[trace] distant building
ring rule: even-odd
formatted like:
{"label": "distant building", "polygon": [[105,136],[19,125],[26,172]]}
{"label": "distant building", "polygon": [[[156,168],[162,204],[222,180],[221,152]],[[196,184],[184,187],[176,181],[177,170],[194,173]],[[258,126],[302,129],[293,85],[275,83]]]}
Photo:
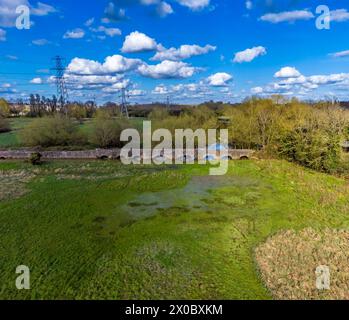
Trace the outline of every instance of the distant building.
{"label": "distant building", "polygon": [[11,115],[12,117],[21,116],[27,116],[30,112],[30,105],[28,104],[23,104],[14,103],[10,104]]}

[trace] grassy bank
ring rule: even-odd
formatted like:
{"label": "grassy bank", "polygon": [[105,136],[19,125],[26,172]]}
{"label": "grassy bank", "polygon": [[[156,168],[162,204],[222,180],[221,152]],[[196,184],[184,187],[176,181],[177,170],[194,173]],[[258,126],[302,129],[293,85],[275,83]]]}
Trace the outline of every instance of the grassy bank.
{"label": "grassy bank", "polygon": [[[283,161],[259,161],[231,162],[229,174],[223,177],[209,177],[208,168],[200,166],[166,167],[129,167],[113,162],[63,162],[57,161],[35,168],[21,162],[0,162],[1,186],[0,217],[0,299],[84,299],[88,298],[125,299],[265,299],[273,298],[262,281],[255,263],[254,249],[271,235],[281,230],[292,229],[298,230],[311,227],[318,231],[324,228],[348,228],[349,189],[345,181],[328,175],[313,172]],[[14,286],[16,277],[15,268],[23,264],[31,267],[31,291],[17,291]]]}

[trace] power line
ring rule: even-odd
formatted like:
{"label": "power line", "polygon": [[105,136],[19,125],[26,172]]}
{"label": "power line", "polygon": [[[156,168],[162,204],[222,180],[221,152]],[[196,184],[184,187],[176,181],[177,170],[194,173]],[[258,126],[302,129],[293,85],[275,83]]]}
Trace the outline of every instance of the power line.
{"label": "power line", "polygon": [[41,66],[42,64],[42,62],[38,61],[20,60],[14,60],[4,59],[0,57],[0,63],[4,65],[7,64],[14,64],[18,65],[20,64],[24,64],[32,66],[34,65]]}
{"label": "power line", "polygon": [[36,74],[40,74],[38,73],[32,73],[16,72],[0,72],[0,75],[31,75],[31,76]]}

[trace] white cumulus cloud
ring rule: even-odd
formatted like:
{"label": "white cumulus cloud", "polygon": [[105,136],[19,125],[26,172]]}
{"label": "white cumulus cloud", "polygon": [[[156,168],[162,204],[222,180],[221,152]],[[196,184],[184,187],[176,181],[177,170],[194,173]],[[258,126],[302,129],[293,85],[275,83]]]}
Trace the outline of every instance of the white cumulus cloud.
{"label": "white cumulus cloud", "polygon": [[70,63],[67,68],[67,72],[72,74],[81,75],[98,75],[120,73],[124,73],[133,70],[139,66],[143,62],[138,59],[129,59],[124,57],[120,55],[113,55],[106,58],[103,64],[96,61],[86,59],[78,58],[74,58]]}
{"label": "white cumulus cloud", "polygon": [[250,49],[247,49],[243,51],[236,53],[233,61],[237,63],[250,62],[254,60],[256,58],[267,54],[267,49],[261,46],[257,46],[259,47],[254,47]]}
{"label": "white cumulus cloud", "polygon": [[292,67],[283,67],[282,69],[275,73],[274,77],[277,78],[296,78],[301,76],[301,74],[296,68]]}
{"label": "white cumulus cloud", "polygon": [[155,79],[163,79],[188,78],[194,75],[200,69],[190,66],[188,63],[165,60],[158,64],[154,65],[143,64],[139,66],[138,71],[143,76]]}
{"label": "white cumulus cloud", "polygon": [[251,89],[251,93],[255,95],[262,94],[264,91],[265,90],[261,87],[255,87]]}
{"label": "white cumulus cloud", "polygon": [[185,6],[195,11],[196,10],[201,10],[210,5],[210,0],[177,0],[177,2],[183,6]]}
{"label": "white cumulus cloud", "polygon": [[228,85],[228,81],[229,83],[233,78],[230,74],[226,73],[217,73],[213,75],[212,75],[207,78],[209,85],[215,87],[223,87]]}
{"label": "white cumulus cloud", "polygon": [[29,82],[32,84],[42,84],[43,82],[43,80],[42,79],[38,77],[39,78],[34,78]]}
{"label": "white cumulus cloud", "polygon": [[264,15],[260,18],[260,20],[269,22],[273,23],[290,22],[294,22],[298,20],[309,20],[313,18],[315,18],[314,17],[313,13],[308,10],[296,10],[292,11],[288,11],[276,13],[268,13]]}
{"label": "white cumulus cloud", "polygon": [[[79,91],[86,90],[101,90],[104,92],[110,91],[111,92],[115,92],[117,91],[116,87],[125,87],[129,84],[129,80],[124,78],[124,75],[120,74],[114,76],[108,75],[77,75],[66,73],[64,76],[66,84],[69,90]],[[56,80],[54,76],[53,76],[48,79],[48,83],[55,83]]]}
{"label": "white cumulus cloud", "polygon": [[195,56],[206,54],[212,51],[216,51],[216,47],[209,45],[205,45],[207,46],[203,47],[196,45],[183,45],[179,47],[181,48],[173,48],[167,49],[163,48],[158,52],[155,55],[151,60],[157,61],[170,60],[177,61],[187,59],[192,57]]}
{"label": "white cumulus cloud", "polygon": [[145,34],[137,31],[135,31],[130,34],[126,37],[121,50],[124,53],[135,53],[140,52],[153,51],[157,50],[158,46],[158,45],[156,41]]}
{"label": "white cumulus cloud", "polygon": [[340,73],[340,74],[320,75],[314,75],[307,78],[308,81],[313,84],[320,85],[334,84],[339,83],[345,81],[349,79],[349,74],[347,73]]}
{"label": "white cumulus cloud", "polygon": [[251,93],[256,94],[274,94],[301,95],[308,94],[310,91],[315,90],[321,87],[330,86],[333,88],[342,89],[346,90],[348,88],[349,80],[349,73],[342,73],[332,74],[322,75],[324,74],[305,76],[303,75],[297,70],[293,67],[285,67],[275,74],[274,77],[279,78],[279,81],[270,83],[264,87],[257,87],[251,89]]}
{"label": "white cumulus cloud", "polygon": [[156,86],[152,92],[153,94],[160,95],[167,94],[171,93],[167,87],[165,85],[161,84],[161,85]]}
{"label": "white cumulus cloud", "polygon": [[121,89],[126,88],[130,85],[130,80],[128,79],[124,79],[116,83],[109,87],[104,88],[102,91],[108,93],[115,93],[120,91]]}

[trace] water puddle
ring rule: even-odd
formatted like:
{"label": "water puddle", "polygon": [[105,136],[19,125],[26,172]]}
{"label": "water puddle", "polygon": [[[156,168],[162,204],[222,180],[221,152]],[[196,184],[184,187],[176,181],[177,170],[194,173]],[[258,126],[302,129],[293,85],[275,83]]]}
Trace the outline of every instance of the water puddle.
{"label": "water puddle", "polygon": [[[243,188],[252,188],[258,184],[255,180],[247,178],[228,176],[221,177],[215,176],[200,176],[198,177],[193,177],[185,187],[180,189],[167,190],[162,192],[148,193],[144,193],[139,195],[125,205],[121,208],[128,213],[133,219],[140,219],[155,215],[159,213],[166,214],[173,214],[183,212],[207,211],[224,206],[243,205],[243,202],[238,199],[229,199],[229,190],[240,190]],[[218,195],[220,189],[223,197],[228,197],[225,203]]]}

